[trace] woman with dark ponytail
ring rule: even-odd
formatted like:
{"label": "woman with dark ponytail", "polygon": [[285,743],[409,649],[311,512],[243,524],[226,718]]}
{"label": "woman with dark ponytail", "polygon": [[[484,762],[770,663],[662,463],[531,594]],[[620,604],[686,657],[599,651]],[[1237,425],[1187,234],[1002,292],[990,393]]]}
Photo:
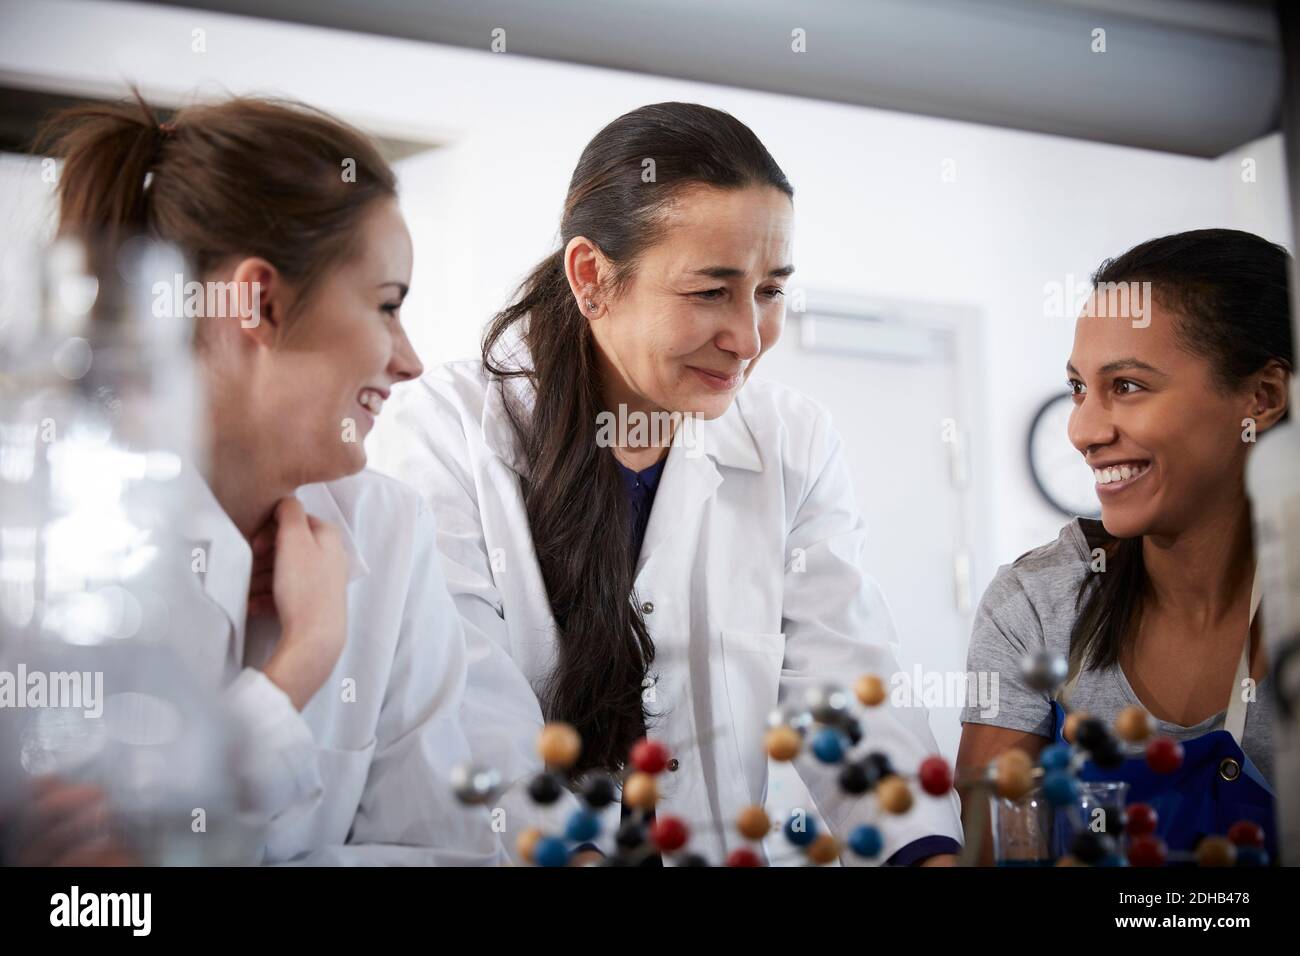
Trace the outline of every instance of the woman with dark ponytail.
{"label": "woman with dark ponytail", "polygon": [[[1257,236],[1227,229],[1205,229],[1153,239],[1102,265],[1093,278],[1094,291],[1078,321],[1067,373],[1075,404],[1069,438],[1095,472],[1102,520],[1074,519],[1057,539],[999,570],[978,610],[967,667],[1000,674],[1001,704],[995,716],[966,709],[958,765],[976,769],[1013,746],[1035,754],[1066,731],[1064,706],[1127,730],[1135,741],[1152,731],[1182,741],[1183,758],[1177,770],[1157,774],[1138,759],[1102,754],[1102,778],[1129,780],[1129,800],[1152,804],[1159,816],[1158,835],[1171,850],[1191,850],[1203,836],[1222,836],[1238,821],[1256,824],[1273,847],[1272,700],[1263,684],[1269,668],[1257,613],[1259,599],[1245,467],[1255,442],[1287,414],[1293,349],[1286,250]],[[1029,686],[1020,668],[1025,656],[1056,651],[1068,664],[1061,692]]]}
{"label": "woman with dark ponytail", "polygon": [[[558,247],[527,275],[514,302],[489,323],[480,360],[447,365],[425,379],[398,415],[408,428],[403,476],[428,497],[437,515],[443,561],[466,626],[509,652],[528,679],[547,719],[572,724],[582,738],[575,774],[621,774],[641,737],[669,746],[673,757],[658,778],[658,812],[688,821],[692,848],[714,864],[748,845],[734,824],[738,812],[763,800],[767,784],[766,721],[780,701],[799,709],[810,694],[870,672],[886,680],[895,672],[892,624],[878,588],[862,569],[863,530],[837,435],[822,409],[793,390],[748,378],[782,330],[784,286],[791,272],[792,186],[753,131],[726,113],[694,104],[664,103],[635,109],[605,126],[582,151],[565,200]],[[884,829],[883,847],[869,862],[950,861],[960,838],[954,802],[927,798]],[[870,747],[905,773],[936,749],[923,709],[880,708],[872,714]],[[845,795],[833,769],[808,756],[796,763],[828,825],[839,836],[874,818],[874,800]],[[490,713],[528,707],[471,666],[468,700]],[[516,780],[540,768],[526,741],[510,751],[478,755]]]}
{"label": "woman with dark ponytail", "polygon": [[[410,488],[368,471],[363,443],[391,389],[422,372],[399,319],[412,268],[411,240],[397,203],[395,175],[366,136],[321,112],[296,104],[255,98],[185,108],[163,124],[144,102],[75,108],[55,117],[44,142],[63,161],[59,179],[60,235],[82,239],[111,269],[126,241],[138,236],[174,244],[192,269],[177,280],[236,290],[239,306],[195,318],[194,357],[205,396],[206,460],[187,464],[183,475],[191,510],[180,533],[207,556],[202,574],[187,574],[168,598],[175,647],[200,682],[221,693],[245,738],[242,790],[251,799],[245,819],[256,827],[250,862],[459,864],[496,862],[503,857],[486,810],[461,806],[453,797],[452,771],[471,757],[459,717],[467,654],[464,633],[440,570],[430,513]],[[51,823],[19,852],[22,863],[67,862],[40,834],[60,830]]]}

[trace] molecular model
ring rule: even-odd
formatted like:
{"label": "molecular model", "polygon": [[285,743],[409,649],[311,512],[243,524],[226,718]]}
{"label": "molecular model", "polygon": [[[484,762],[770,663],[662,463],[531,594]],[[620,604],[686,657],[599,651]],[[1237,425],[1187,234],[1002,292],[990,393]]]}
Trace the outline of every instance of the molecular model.
{"label": "molecular model", "polygon": [[[571,782],[566,776],[581,754],[582,742],[575,729],[564,723],[550,723],[540,732],[537,747],[546,769],[526,782],[528,797],[539,807],[554,805],[567,787],[575,788],[583,806],[571,813],[558,833],[531,828],[518,836],[516,848],[521,859],[538,866],[594,865],[615,866],[660,865],[666,856],[677,866],[756,867],[766,865],[760,842],[778,829],[804,865],[823,865],[837,860],[845,847],[833,834],[821,832],[813,816],[798,810],[777,825],[760,804],[743,807],[734,820],[735,829],[750,845],[736,848],[723,861],[710,861],[690,849],[691,822],[655,811],[660,798],[657,779],[674,757],[670,746],[646,737],[634,744],[622,775],[593,773]],[[881,822],[859,825],[846,836],[847,850],[864,859],[878,859],[885,844],[882,829],[888,817],[906,814],[914,804],[913,784],[932,798],[945,796],[953,787],[952,768],[939,756],[926,757],[914,773],[902,774],[885,754],[864,746],[866,713],[855,713],[854,700],[868,712],[886,702],[885,684],[876,675],[865,675],[856,681],[852,695],[837,687],[813,688],[800,706],[778,708],[769,715],[764,743],[769,758],[786,763],[809,758],[827,765],[839,765],[838,784],[843,792],[858,799],[871,799]],[[500,776],[488,769],[458,768],[453,784],[458,798],[466,803],[485,804],[501,792]],[[600,811],[621,798],[623,810],[612,853],[601,852],[594,843],[602,836]]]}
{"label": "molecular model", "polygon": [[[1193,852],[1171,852],[1157,833],[1160,822],[1156,809],[1146,802],[1100,808],[1105,815],[1099,827],[1089,826],[1080,812],[1081,772],[1091,763],[1090,783],[1106,783],[1105,771],[1118,769],[1130,758],[1142,758],[1154,774],[1173,774],[1183,766],[1183,745],[1171,737],[1157,735],[1155,721],[1143,707],[1129,706],[1117,714],[1112,727],[1080,710],[1067,711],[1062,733],[1066,743],[1052,743],[1042,750],[1036,763],[1024,750],[1012,749],[998,756],[983,772],[957,783],[960,790],[1019,802],[1038,786],[1048,805],[1066,813],[1073,835],[1066,852],[1049,861],[1059,866],[1163,866],[1167,864],[1191,864],[1208,867],[1268,865],[1263,828],[1249,819],[1236,822],[1225,833],[1202,836]],[[1069,664],[1061,653],[1042,649],[1022,659],[1022,675],[1029,687],[1054,696],[1066,679]],[[977,849],[983,834],[968,834],[968,851]]]}

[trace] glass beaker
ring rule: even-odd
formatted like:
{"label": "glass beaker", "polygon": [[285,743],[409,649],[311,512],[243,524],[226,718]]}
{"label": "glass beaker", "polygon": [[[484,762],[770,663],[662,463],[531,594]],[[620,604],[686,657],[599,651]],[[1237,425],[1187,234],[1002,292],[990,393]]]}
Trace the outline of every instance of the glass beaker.
{"label": "glass beaker", "polygon": [[1051,853],[1052,808],[1044,796],[1040,787],[1036,787],[1018,799],[1014,800],[993,794],[989,797],[992,825],[994,858],[996,866],[1050,866],[1054,862]]}
{"label": "glass beaker", "polygon": [[1054,815],[1051,847],[1053,855],[1058,858],[1072,853],[1075,839],[1086,830],[1113,841],[1109,848],[1115,855],[1123,856],[1124,816],[1129,783],[1122,781],[1078,781],[1079,789],[1077,798],[1069,804],[1057,808]]}

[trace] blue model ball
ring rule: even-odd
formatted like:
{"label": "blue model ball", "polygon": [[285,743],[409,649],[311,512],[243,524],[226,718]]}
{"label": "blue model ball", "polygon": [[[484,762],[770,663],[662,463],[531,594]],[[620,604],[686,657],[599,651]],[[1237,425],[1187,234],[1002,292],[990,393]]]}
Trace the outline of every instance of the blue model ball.
{"label": "blue model ball", "polygon": [[813,755],[820,761],[829,764],[838,763],[843,760],[845,749],[845,743],[843,735],[837,730],[829,728],[822,728],[814,737],[812,744]]}
{"label": "blue model ball", "polygon": [[1044,775],[1042,786],[1044,795],[1050,803],[1056,806],[1068,804],[1077,800],[1079,793],[1079,786],[1076,780],[1068,773],[1062,770],[1051,770]]}
{"label": "blue model ball", "polygon": [[791,813],[784,826],[784,834],[787,840],[794,845],[802,847],[810,845],[818,835],[817,826],[814,818],[806,812],[797,810]]}
{"label": "blue model ball", "polygon": [[859,825],[852,830],[848,838],[848,846],[856,854],[865,858],[873,858],[879,855],[883,848],[883,838],[878,828],[870,825]]}
{"label": "blue model ball", "polygon": [[542,867],[562,867],[568,864],[569,856],[569,851],[564,841],[557,837],[543,837],[536,842],[532,856],[537,866]]}
{"label": "blue model ball", "polygon": [[1071,748],[1065,744],[1054,744],[1045,748],[1040,755],[1040,764],[1044,770],[1068,770],[1071,762]]}
{"label": "blue model ball", "polygon": [[565,835],[571,841],[582,843],[595,839],[599,832],[599,819],[597,815],[587,810],[579,809],[571,814],[567,821]]}
{"label": "blue model ball", "polygon": [[1263,867],[1268,865],[1269,859],[1267,852],[1259,847],[1247,845],[1243,846],[1237,846],[1236,865],[1248,867]]}

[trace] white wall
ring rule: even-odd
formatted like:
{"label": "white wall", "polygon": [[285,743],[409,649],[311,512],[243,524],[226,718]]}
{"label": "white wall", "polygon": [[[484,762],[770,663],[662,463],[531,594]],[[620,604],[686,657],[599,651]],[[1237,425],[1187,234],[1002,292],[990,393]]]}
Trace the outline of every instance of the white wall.
{"label": "white wall", "polygon": [[[475,354],[480,328],[531,265],[551,249],[568,177],[583,145],[606,121],[637,105],[670,99],[698,101],[733,112],[760,135],[796,186],[796,286],[974,306],[986,319],[980,380],[986,438],[973,457],[989,491],[988,539],[976,542],[975,591],[979,593],[999,564],[1054,536],[1062,520],[1041,503],[1026,471],[1023,436],[1036,403],[1062,387],[1074,322],[1044,315],[1044,283],[1084,280],[1103,258],[1156,235],[1209,225],[1246,228],[1291,246],[1280,137],[1269,137],[1213,162],[781,96],[513,57],[481,52],[159,7],[52,0],[39,6],[0,0],[0,71],[42,86],[78,92],[119,91],[128,79],[162,100],[236,92],[274,93],[304,99],[370,129],[444,145],[403,164],[404,203],[416,240],[417,271],[406,319],[425,362]],[[1255,159],[1257,181],[1242,182],[1240,160]],[[856,440],[853,420],[841,420],[846,444]],[[194,30],[204,30],[205,52],[193,51]],[[957,177],[945,183],[940,170],[951,159]],[[866,509],[893,507],[898,502],[866,502]]]}

